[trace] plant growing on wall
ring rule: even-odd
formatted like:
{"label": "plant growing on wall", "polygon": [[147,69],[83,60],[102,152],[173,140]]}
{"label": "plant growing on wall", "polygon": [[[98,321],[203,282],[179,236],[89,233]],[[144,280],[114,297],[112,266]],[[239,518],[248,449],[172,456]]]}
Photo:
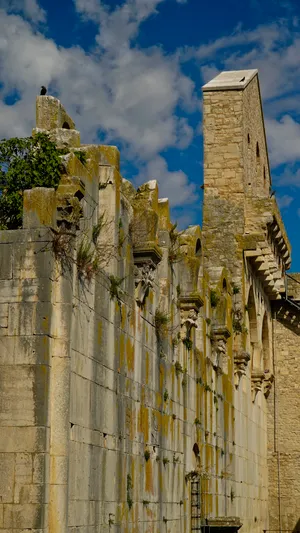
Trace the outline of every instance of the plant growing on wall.
{"label": "plant growing on wall", "polygon": [[212,308],[216,308],[220,299],[220,297],[218,295],[216,290],[212,289],[210,292],[210,303]]}
{"label": "plant growing on wall", "polygon": [[119,302],[120,298],[120,287],[122,283],[124,278],[120,278],[116,276],[112,275],[109,276],[110,285],[109,292],[110,290],[110,295],[111,299],[112,299],[116,298]]}
{"label": "plant growing on wall", "polygon": [[97,272],[99,268],[97,255],[94,247],[91,242],[88,241],[87,238],[83,238],[80,243],[77,253],[76,266],[77,264],[78,273],[80,277],[85,275],[89,281],[93,275]]}
{"label": "plant growing on wall", "polygon": [[157,308],[155,312],[154,322],[156,334],[159,339],[165,336],[167,332],[167,327],[169,322],[169,318],[167,314],[163,311],[161,309]]}
{"label": "plant growing on wall", "polygon": [[175,371],[177,378],[181,372],[182,373],[183,373],[183,369],[181,363],[180,365],[179,361],[176,361],[175,366]]}
{"label": "plant growing on wall", "polygon": [[[180,245],[178,241],[177,223],[176,223],[172,225],[170,231],[169,229],[170,245],[168,255],[169,264],[172,266],[172,264],[176,262],[181,260],[182,254],[181,255]],[[179,298],[178,292],[177,290],[177,295]],[[180,285],[179,288],[180,290]]]}
{"label": "plant growing on wall", "polygon": [[145,450],[144,455],[145,460],[147,463],[150,458],[150,454],[149,450]]}
{"label": "plant growing on wall", "polygon": [[45,133],[39,133],[33,137],[21,138],[15,138],[0,141],[0,229],[16,229],[22,227],[23,203],[23,194],[24,190],[38,187],[57,188],[60,179],[61,171],[61,163],[60,152],[55,145]]}
{"label": "plant growing on wall", "polygon": [[74,150],[74,154],[79,160],[83,165],[86,165],[87,161],[87,155],[84,151],[78,150]]}
{"label": "plant growing on wall", "polygon": [[133,505],[132,492],[133,486],[132,479],[130,474],[128,474],[127,477],[127,503],[130,511]]}
{"label": "plant growing on wall", "polygon": [[193,341],[188,337],[185,337],[182,341],[184,345],[187,349],[189,351],[191,350],[193,345]]}

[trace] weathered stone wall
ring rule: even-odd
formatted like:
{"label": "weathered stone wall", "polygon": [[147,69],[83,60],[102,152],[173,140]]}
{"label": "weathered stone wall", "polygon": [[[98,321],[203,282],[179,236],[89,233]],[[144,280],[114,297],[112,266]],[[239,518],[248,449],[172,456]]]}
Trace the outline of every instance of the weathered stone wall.
{"label": "weathered stone wall", "polygon": [[53,260],[47,249],[49,242],[49,233],[45,228],[41,230],[0,231],[1,248],[0,261],[0,447],[0,528],[6,531],[46,530],[49,496],[50,411],[49,398],[51,355],[51,339],[50,332],[52,317],[52,285],[51,280]]}
{"label": "weathered stone wall", "polygon": [[270,530],[278,530],[296,532],[300,531],[299,473],[300,465],[300,457],[299,444],[300,434],[299,411],[300,407],[299,388],[299,382],[297,369],[299,364],[299,319],[293,324],[290,319],[276,313],[273,321],[274,335],[274,369],[275,381],[268,400],[268,459],[269,481],[269,500]]}
{"label": "weathered stone wall", "polygon": [[[55,533],[69,529],[77,533],[104,531],[185,532],[202,526],[215,531],[236,531],[242,523],[242,533],[260,533],[268,528],[267,403],[273,379],[273,344],[277,341],[272,332],[271,309],[283,286],[283,272],[289,263],[289,246],[276,204],[269,196],[269,174],[257,75],[253,71],[242,87],[210,87],[204,93],[205,174],[203,234],[198,225],[179,232],[170,220],[168,199],[160,199],[156,180],[144,184],[137,190],[119,174],[119,152],[114,146],[80,145],[80,135],[59,101],[51,97],[37,97],[37,131],[46,131],[68,153],[62,157],[62,176],[57,190],[38,188],[24,193],[23,230],[1,232],[0,291],[1,371],[0,375],[1,423],[5,430],[1,435],[0,530],[44,530]],[[274,456],[269,454],[271,506],[276,520],[276,496]],[[251,150],[259,142],[259,168]],[[75,154],[83,151],[87,159],[83,165]],[[268,410],[269,428],[277,417]],[[287,426],[282,424],[282,439]]]}
{"label": "weathered stone wall", "polygon": [[[204,87],[204,204],[203,221],[204,269],[208,271],[212,280],[218,276],[220,265],[227,267],[234,282],[232,323],[233,345],[233,357],[236,380],[234,398],[234,466],[232,473],[234,496],[234,515],[242,517],[243,532],[260,532],[268,527],[268,496],[266,399],[273,380],[272,357],[271,299],[278,298],[278,291],[283,289],[283,267],[281,246],[285,246],[288,259],[288,244],[282,226],[277,207],[269,196],[270,179],[262,111],[257,74],[253,71],[242,71],[222,74]],[[281,238],[280,245],[275,242],[277,235]]]}

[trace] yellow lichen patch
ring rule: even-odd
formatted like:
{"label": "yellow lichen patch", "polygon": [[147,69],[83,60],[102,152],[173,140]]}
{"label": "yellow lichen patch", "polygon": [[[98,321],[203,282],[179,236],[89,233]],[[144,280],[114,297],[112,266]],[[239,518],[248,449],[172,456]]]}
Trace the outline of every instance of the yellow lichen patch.
{"label": "yellow lichen patch", "polygon": [[148,408],[141,404],[138,416],[138,429],[140,433],[143,433],[144,437],[144,442],[148,442],[149,438],[149,412]]}
{"label": "yellow lichen patch", "polygon": [[[55,213],[57,208],[56,203],[55,191],[50,189],[33,188],[24,192],[23,198],[24,224],[26,226],[27,219],[26,215],[30,215],[30,221],[32,220],[32,216],[33,212],[42,227],[42,225],[50,226],[54,224]],[[29,222],[28,226],[32,225]]]}
{"label": "yellow lichen patch", "polygon": [[135,326],[136,314],[135,305],[132,305],[130,312],[130,325],[133,330],[134,332],[135,330]]}
{"label": "yellow lichen patch", "polygon": [[122,306],[121,311],[121,328],[124,329],[125,329],[126,319],[126,310],[125,306],[126,305]]}
{"label": "yellow lichen patch", "polygon": [[109,164],[107,165],[113,166],[118,170],[119,170],[120,164],[120,155],[119,151],[116,146],[100,145],[98,149],[100,153],[100,158],[101,164]]}
{"label": "yellow lichen patch", "polygon": [[122,370],[124,365],[125,347],[125,338],[124,333],[121,332],[119,338],[119,368],[121,372]]}
{"label": "yellow lichen patch", "polygon": [[145,381],[147,385],[149,381],[149,372],[150,360],[149,353],[150,352],[146,351],[145,356]]}
{"label": "yellow lichen patch", "polygon": [[160,409],[162,404],[162,396],[160,392],[155,392],[155,398],[156,402],[155,405],[157,409]]}
{"label": "yellow lichen patch", "polygon": [[162,416],[162,435],[167,437],[169,433],[169,427],[170,415],[163,413]]}
{"label": "yellow lichen patch", "polygon": [[134,344],[132,343],[131,342],[129,338],[128,337],[126,344],[126,355],[127,367],[130,372],[133,372],[134,370],[134,358],[135,360],[134,353]]}
{"label": "yellow lichen patch", "polygon": [[153,477],[152,464],[151,460],[148,460],[145,465],[145,489],[147,492],[154,493],[153,486]]}

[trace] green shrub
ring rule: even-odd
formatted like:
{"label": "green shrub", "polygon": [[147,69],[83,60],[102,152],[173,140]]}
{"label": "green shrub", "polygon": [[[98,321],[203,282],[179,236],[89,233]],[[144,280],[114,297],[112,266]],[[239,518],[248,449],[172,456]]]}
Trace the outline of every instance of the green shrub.
{"label": "green shrub", "polygon": [[47,135],[43,133],[39,133],[33,137],[21,138],[15,138],[0,141],[0,229],[16,229],[22,227],[23,205],[23,194],[24,190],[38,187],[57,188],[60,179],[61,163],[60,152]]}

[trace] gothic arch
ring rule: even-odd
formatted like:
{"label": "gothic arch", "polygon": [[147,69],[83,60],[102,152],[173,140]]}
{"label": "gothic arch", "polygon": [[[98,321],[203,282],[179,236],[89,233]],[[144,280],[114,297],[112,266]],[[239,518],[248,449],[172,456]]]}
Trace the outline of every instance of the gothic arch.
{"label": "gothic arch", "polygon": [[264,316],[262,326],[262,340],[263,362],[263,370],[266,372],[270,372],[271,370],[270,343],[269,326],[268,322],[267,313],[265,313]]}
{"label": "gothic arch", "polygon": [[255,300],[254,295],[253,286],[251,286],[249,292],[247,306],[248,318],[249,332],[249,336],[251,347],[251,355],[252,369],[259,369],[261,365],[261,360],[260,362],[261,355],[261,351],[258,340],[258,335],[257,316]]}

